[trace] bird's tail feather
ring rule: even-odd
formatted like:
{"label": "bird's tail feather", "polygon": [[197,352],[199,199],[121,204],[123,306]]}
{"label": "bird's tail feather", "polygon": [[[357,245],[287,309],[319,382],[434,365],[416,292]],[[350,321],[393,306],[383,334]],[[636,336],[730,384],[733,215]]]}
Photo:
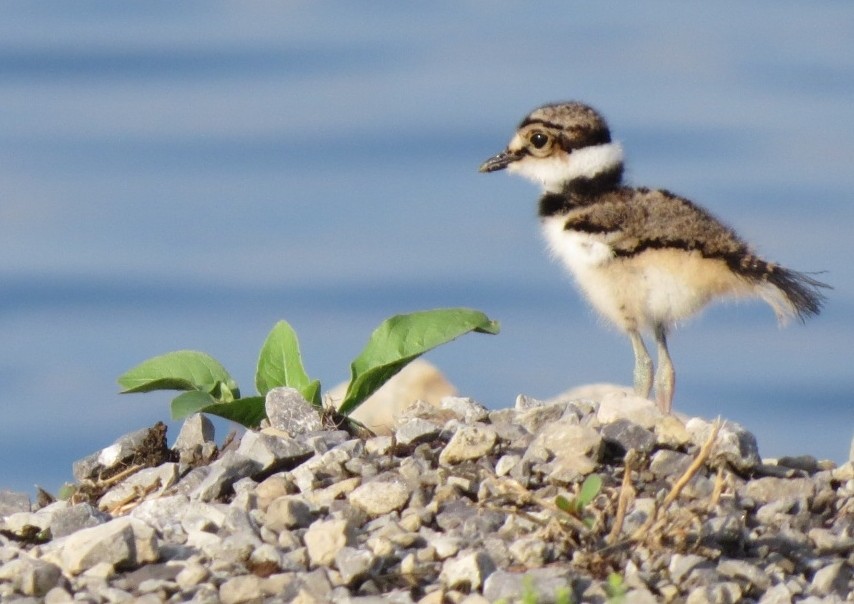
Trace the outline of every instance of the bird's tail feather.
{"label": "bird's tail feather", "polygon": [[774,310],[780,322],[785,323],[793,317],[803,322],[810,316],[818,315],[827,299],[822,290],[832,287],[814,278],[808,274],[788,269],[778,265],[758,260],[755,264],[759,274],[757,281],[760,297],[768,303]]}

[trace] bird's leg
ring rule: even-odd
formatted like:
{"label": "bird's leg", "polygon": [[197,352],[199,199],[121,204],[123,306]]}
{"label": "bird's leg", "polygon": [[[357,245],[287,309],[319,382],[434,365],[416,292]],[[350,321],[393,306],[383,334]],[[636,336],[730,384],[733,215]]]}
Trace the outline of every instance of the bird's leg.
{"label": "bird's leg", "polygon": [[660,324],[655,326],[654,333],[657,346],[657,361],[658,365],[655,376],[656,398],[659,407],[664,413],[669,413],[671,409],[673,396],[675,385],[675,371],[668,351],[666,335],[666,328]]}
{"label": "bird's leg", "polygon": [[634,388],[637,395],[648,398],[652,387],[653,379],[653,364],[642,338],[640,334],[637,330],[630,330],[629,334],[635,358],[635,362],[633,374],[634,380]]}

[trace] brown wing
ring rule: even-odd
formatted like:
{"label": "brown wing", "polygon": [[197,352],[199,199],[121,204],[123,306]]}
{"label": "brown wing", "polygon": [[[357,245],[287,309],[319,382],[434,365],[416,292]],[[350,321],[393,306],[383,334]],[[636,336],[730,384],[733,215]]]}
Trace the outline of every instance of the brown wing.
{"label": "brown wing", "polygon": [[744,257],[753,255],[746,244],[730,229],[703,209],[688,200],[663,190],[655,190],[622,188],[602,197],[594,204],[580,208],[567,217],[566,228],[594,234],[603,234],[617,255],[628,256],[637,254],[647,249],[673,248],[699,251],[706,257],[723,259],[729,264],[740,264]]}

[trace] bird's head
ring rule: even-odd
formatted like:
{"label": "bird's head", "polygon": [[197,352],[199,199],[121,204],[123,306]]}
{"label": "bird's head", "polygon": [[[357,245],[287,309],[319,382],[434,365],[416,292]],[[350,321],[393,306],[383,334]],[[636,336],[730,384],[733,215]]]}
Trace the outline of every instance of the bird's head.
{"label": "bird's head", "polygon": [[622,171],[623,155],[620,145],[611,141],[610,132],[605,119],[592,108],[578,101],[546,105],[534,110],[521,122],[506,149],[485,161],[478,169],[482,172],[491,172],[504,169],[517,173],[542,185],[547,192],[559,192],[569,183],[577,179],[591,179],[602,173]]}

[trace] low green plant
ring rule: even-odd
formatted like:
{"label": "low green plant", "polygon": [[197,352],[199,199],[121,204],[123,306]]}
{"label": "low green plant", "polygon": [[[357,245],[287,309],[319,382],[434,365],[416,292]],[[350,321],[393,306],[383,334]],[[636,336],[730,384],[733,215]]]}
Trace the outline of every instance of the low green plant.
{"label": "low green plant", "polygon": [[[266,393],[277,386],[295,387],[313,406],[321,407],[321,383],[309,377],[303,365],[296,333],[286,321],[279,321],[270,332],[260,351],[255,376],[257,395],[242,397],[237,383],[223,366],[214,358],[202,352],[187,350],[175,351],[146,360],[120,376],[118,381],[123,393],[149,392],[156,390],[174,390],[183,391],[171,402],[171,415],[176,420],[198,412],[214,414],[249,427],[256,427],[266,416],[264,404]],[[497,334],[500,328],[498,322],[491,320],[482,312],[465,308],[446,308],[392,316],[375,329],[365,347],[351,364],[351,380],[337,412],[347,417],[372,394],[410,362],[430,350],[469,332]]]}
{"label": "low green plant", "polygon": [[[530,575],[525,575],[522,579],[522,592],[520,596],[520,600],[521,604],[538,604],[540,595],[537,591],[533,579]],[[573,604],[572,590],[567,586],[557,588],[552,599],[557,604]],[[496,604],[508,604],[506,597],[496,601]]]}
{"label": "low green plant", "polygon": [[608,575],[605,590],[607,592],[609,604],[623,604],[625,601],[628,588],[624,581],[623,577],[619,573],[613,572]]}
{"label": "low green plant", "polygon": [[569,499],[559,494],[555,500],[555,505],[563,511],[581,520],[588,528],[592,527],[594,520],[592,516],[583,514],[585,510],[600,492],[602,487],[602,478],[597,474],[592,474],[587,476],[582,485],[577,496]]}

